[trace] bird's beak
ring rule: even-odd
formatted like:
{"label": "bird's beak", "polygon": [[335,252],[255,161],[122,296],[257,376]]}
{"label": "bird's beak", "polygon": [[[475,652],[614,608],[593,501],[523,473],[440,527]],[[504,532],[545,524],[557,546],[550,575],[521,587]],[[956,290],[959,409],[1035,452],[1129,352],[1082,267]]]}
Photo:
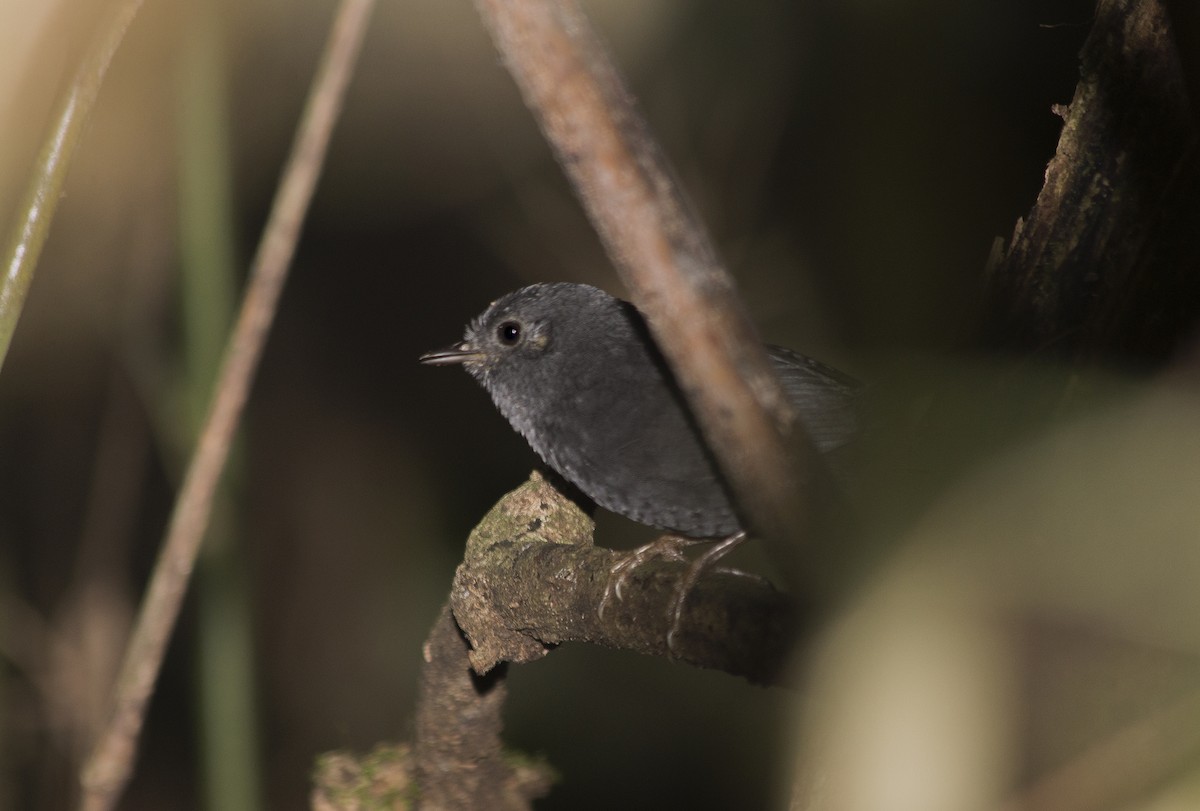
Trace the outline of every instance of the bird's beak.
{"label": "bird's beak", "polygon": [[473,347],[470,343],[464,341],[452,346],[439,350],[426,353],[419,358],[420,362],[427,365],[442,366],[469,363],[482,360],[484,355]]}

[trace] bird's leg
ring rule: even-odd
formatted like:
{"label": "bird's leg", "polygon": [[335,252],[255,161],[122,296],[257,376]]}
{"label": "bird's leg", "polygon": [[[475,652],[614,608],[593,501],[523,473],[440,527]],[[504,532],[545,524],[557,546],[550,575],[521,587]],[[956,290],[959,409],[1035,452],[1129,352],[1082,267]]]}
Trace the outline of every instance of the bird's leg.
{"label": "bird's leg", "polygon": [[698,539],[666,534],[628,553],[610,568],[608,581],[598,608],[598,614],[602,618],[612,598],[623,599],[622,592],[626,581],[633,570],[656,557],[670,561],[687,562],[684,550],[697,544],[710,543],[712,539]]}
{"label": "bird's leg", "polygon": [[[677,584],[670,612],[671,626],[667,636],[668,650],[673,656],[676,636],[681,624],[683,611],[688,595],[705,571],[744,541],[747,535],[744,531],[740,531],[715,543],[715,545],[691,562]],[[739,570],[722,568],[721,571],[739,575],[755,577]]]}

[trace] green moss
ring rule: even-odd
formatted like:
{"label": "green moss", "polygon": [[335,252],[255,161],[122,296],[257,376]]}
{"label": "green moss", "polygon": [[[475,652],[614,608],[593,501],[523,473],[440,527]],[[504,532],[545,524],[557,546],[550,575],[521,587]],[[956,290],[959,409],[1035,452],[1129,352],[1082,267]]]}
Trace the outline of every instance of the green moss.
{"label": "green moss", "polygon": [[483,555],[490,546],[503,542],[539,540],[543,542],[582,545],[591,545],[595,525],[593,521],[572,501],[557,490],[539,473],[534,471],[527,482],[503,497],[484,517],[469,536],[466,547],[466,557]]}

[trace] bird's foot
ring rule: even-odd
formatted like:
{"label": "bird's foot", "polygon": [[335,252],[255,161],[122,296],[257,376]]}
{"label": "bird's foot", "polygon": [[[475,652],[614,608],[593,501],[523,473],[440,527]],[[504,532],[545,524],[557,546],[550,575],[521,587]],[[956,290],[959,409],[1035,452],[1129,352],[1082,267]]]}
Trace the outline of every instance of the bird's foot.
{"label": "bird's foot", "polygon": [[613,599],[622,600],[625,584],[632,571],[653,558],[661,558],[668,561],[687,562],[684,550],[692,546],[710,541],[667,534],[660,537],[626,554],[611,567],[608,581],[598,608],[598,614],[602,620],[606,610]]}
{"label": "bird's foot", "polygon": [[715,543],[713,547],[692,561],[677,584],[669,612],[671,624],[667,637],[668,654],[673,657],[676,655],[676,644],[687,597],[702,575],[709,570],[759,579],[757,575],[726,567],[713,568],[717,562],[744,541],[747,537],[745,532],[741,531]]}

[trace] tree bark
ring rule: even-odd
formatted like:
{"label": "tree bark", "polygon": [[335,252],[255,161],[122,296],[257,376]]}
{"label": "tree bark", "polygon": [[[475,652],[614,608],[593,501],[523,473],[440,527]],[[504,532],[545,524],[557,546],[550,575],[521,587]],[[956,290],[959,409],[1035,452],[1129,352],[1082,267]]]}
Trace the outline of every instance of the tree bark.
{"label": "tree bark", "polygon": [[997,246],[990,269],[992,298],[990,339],[994,345],[1013,350],[1043,352],[1066,361],[1160,364],[1175,352],[1181,340],[1195,328],[1200,307],[1200,175],[1195,116],[1165,10],[1157,0],[1102,0],[1081,55],[1081,76],[1071,103],[1057,111],[1064,117],[1063,133],[1042,189],[1028,217],[1018,222],[1008,246]]}

